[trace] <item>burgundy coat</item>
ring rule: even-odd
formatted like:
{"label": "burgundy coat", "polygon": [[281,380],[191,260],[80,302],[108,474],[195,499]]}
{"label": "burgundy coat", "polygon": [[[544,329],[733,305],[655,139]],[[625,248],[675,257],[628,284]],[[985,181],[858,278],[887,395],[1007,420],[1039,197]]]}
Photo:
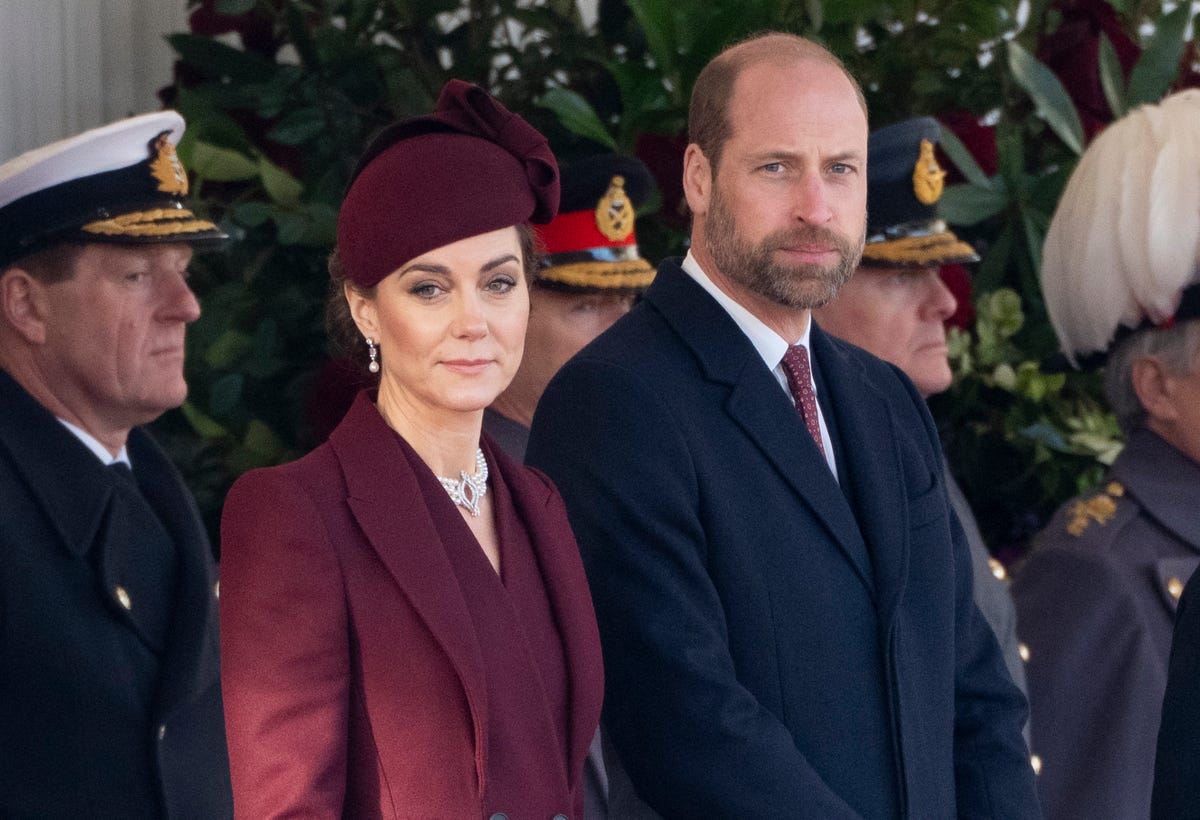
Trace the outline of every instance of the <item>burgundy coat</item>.
{"label": "burgundy coat", "polygon": [[[481,652],[461,591],[399,442],[363,393],[326,443],[296,462],[243,475],[229,493],[223,513],[221,624],[222,677],[236,816],[256,819],[282,817],[479,818],[488,769],[486,681]],[[484,441],[490,465],[502,473],[529,534],[563,641],[568,674],[570,785],[576,815],[581,805],[583,761],[598,721],[603,687],[599,641],[586,580],[562,501],[545,476],[515,463]]]}

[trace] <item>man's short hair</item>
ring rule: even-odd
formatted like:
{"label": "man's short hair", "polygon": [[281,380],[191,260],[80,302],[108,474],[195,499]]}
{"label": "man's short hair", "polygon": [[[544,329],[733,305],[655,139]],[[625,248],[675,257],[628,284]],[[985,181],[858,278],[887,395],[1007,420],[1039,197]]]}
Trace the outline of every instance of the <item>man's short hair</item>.
{"label": "man's short hair", "polygon": [[761,62],[811,60],[827,62],[840,68],[853,87],[865,116],[868,110],[860,84],[834,54],[819,44],[796,35],[779,32],[771,32],[746,39],[727,48],[710,61],[698,75],[690,99],[688,117],[689,141],[698,145],[715,173],[725,143],[731,135],[732,129],[727,113],[735,82],[744,68]]}
{"label": "man's short hair", "polygon": [[1104,370],[1104,388],[1105,396],[1122,430],[1127,433],[1144,425],[1147,414],[1133,387],[1133,367],[1136,361],[1148,357],[1155,357],[1169,373],[1176,375],[1185,375],[1193,371],[1196,365],[1196,354],[1200,344],[1200,320],[1192,320],[1172,328],[1163,329],[1149,328],[1136,331],[1119,341],[1109,355]]}
{"label": "man's short hair", "polygon": [[42,284],[49,285],[68,280],[74,275],[76,261],[86,246],[80,243],[65,242],[37,251],[13,262],[0,271],[0,275],[10,268],[21,268]]}

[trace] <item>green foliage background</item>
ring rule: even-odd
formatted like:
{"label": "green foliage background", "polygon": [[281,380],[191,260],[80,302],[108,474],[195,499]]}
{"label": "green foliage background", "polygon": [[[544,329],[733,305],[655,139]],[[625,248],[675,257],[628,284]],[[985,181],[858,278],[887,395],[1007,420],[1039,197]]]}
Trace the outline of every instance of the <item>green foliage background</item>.
{"label": "green foliage background", "polygon": [[[663,194],[638,216],[641,251],[652,260],[685,249],[686,225],[677,190],[688,94],[697,72],[723,47],[756,31],[787,30],[817,39],[841,57],[863,84],[874,127],[921,113],[935,115],[965,135],[962,141],[949,132],[943,146],[960,179],[941,200],[942,215],[984,252],[973,276],[978,310],[973,328],[952,337],[956,387],[933,401],[950,458],[994,551],[1013,558],[1060,501],[1095,481],[1120,446],[1115,426],[1099,405],[1096,374],[1047,372],[1056,349],[1037,284],[1041,242],[1066,178],[1093,130],[1140,102],[1157,100],[1172,87],[1196,82],[1188,2],[1170,8],[1136,0],[927,0],[658,0],[600,1],[597,22],[586,26],[572,0],[192,0],[191,31],[169,38],[179,57],[177,80],[167,96],[190,124],[180,149],[201,206],[235,237],[227,253],[198,258],[193,276],[205,313],[189,335],[189,402],[156,428],[186,473],[214,533],[224,492],[241,471],[297,457],[317,443],[318,417],[341,401],[324,377],[329,357],[322,325],[327,253],[332,248],[337,207],[356,158],[374,131],[396,119],[428,112],[445,80],[455,76],[481,84],[544,131],[562,160],[606,149],[640,154],[657,174]],[[1065,52],[1086,71],[1071,89],[1036,55]]]}

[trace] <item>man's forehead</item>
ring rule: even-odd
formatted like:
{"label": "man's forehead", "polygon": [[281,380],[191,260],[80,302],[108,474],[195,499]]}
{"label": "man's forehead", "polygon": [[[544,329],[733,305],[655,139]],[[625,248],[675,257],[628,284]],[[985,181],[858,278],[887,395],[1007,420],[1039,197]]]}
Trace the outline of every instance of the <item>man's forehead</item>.
{"label": "man's forehead", "polygon": [[866,158],[868,141],[867,121],[851,82],[840,67],[827,61],[811,59],[793,59],[785,61],[761,62],[746,67],[737,77],[727,111],[731,137],[749,143],[759,142],[773,133],[791,133],[819,139],[830,144],[833,151]]}

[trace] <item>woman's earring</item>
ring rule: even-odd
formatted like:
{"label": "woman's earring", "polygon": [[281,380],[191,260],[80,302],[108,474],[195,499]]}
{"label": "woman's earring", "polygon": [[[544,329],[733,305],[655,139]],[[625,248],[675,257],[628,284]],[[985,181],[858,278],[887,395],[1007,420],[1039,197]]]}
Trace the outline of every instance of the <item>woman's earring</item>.
{"label": "woman's earring", "polygon": [[368,347],[369,361],[367,369],[370,373],[375,374],[379,372],[380,366],[377,360],[378,356],[378,351],[374,339],[366,336],[365,340]]}

